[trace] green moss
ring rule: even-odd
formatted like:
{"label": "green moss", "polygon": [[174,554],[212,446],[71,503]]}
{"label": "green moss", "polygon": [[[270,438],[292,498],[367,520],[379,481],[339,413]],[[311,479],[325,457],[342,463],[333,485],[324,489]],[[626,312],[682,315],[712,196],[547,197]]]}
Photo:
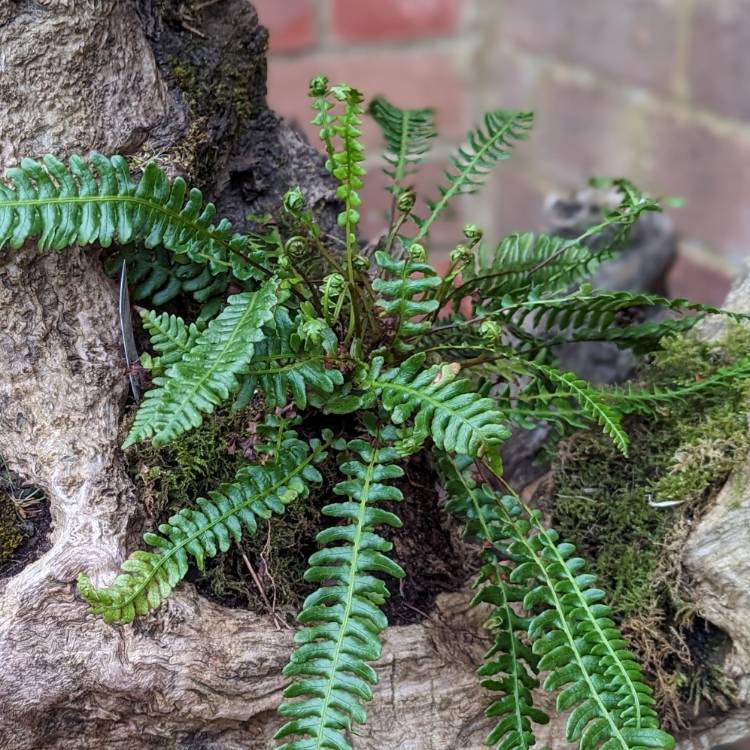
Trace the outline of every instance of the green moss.
{"label": "green moss", "polygon": [[19,526],[19,520],[15,510],[12,498],[5,492],[0,491],[0,563],[4,562],[12,557],[13,553],[20,547],[24,539]]}
{"label": "green moss", "polygon": [[[662,643],[663,658],[650,661],[661,703],[680,706],[671,712],[673,725],[679,725],[689,703],[699,699],[723,703],[730,692],[723,681],[700,670],[701,659],[689,657],[693,629],[706,627],[684,614],[691,612],[688,589],[682,580],[680,558],[685,535],[736,466],[744,461],[750,450],[748,429],[749,391],[746,383],[738,382],[700,393],[646,416],[629,417],[624,423],[631,440],[630,455],[625,459],[606,437],[596,432],[581,432],[560,445],[553,467],[552,487],[548,497],[553,523],[588,558],[603,587],[609,592],[614,614],[628,632],[635,633],[636,642]],[[646,361],[640,370],[640,385],[663,387],[707,377],[718,369],[750,354],[750,332],[739,327],[731,329],[720,343],[706,343],[693,336],[675,337],[664,342],[666,348]],[[640,640],[636,631],[662,628],[661,634],[644,632]],[[665,506],[668,501],[677,501],[679,505]]]}

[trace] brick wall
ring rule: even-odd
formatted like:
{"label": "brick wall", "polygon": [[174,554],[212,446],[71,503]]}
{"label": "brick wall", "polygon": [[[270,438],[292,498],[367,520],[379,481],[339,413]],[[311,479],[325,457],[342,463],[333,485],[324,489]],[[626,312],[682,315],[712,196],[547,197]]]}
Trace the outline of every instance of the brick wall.
{"label": "brick wall", "polygon": [[[277,111],[300,124],[314,138],[306,96],[307,80],[318,72],[359,87],[370,96],[381,92],[401,106],[436,106],[441,135],[418,187],[425,191],[438,179],[450,150],[485,110],[496,107],[532,109],[538,118],[532,138],[518,149],[514,159],[499,166],[487,190],[462,204],[435,230],[433,252],[444,253],[460,236],[460,226],[470,220],[484,226],[487,237],[498,238],[511,231],[537,227],[544,194],[581,187],[590,175],[626,175],[654,194],[682,197],[686,205],[670,211],[681,233],[681,259],[672,273],[672,292],[708,301],[721,301],[729,276],[750,253],[750,2],[744,0],[252,0],[270,33],[269,101]],[[364,136],[370,148],[363,225],[368,237],[382,229],[387,200],[377,158],[378,135],[370,123]]]}

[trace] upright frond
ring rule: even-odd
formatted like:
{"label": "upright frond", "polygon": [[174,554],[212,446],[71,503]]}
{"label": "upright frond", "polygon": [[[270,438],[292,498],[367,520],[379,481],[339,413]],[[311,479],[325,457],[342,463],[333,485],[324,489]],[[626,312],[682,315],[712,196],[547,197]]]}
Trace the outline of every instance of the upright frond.
{"label": "upright frond", "polygon": [[403,179],[424,159],[430,148],[430,141],[437,136],[433,109],[402,109],[390,103],[384,97],[380,96],[372,100],[367,110],[380,127],[386,144],[385,159],[391,168],[384,168],[385,173],[392,179],[393,185],[390,189],[396,192],[401,188]]}
{"label": "upright frond", "polygon": [[123,447],[127,447],[142,439],[151,438],[155,446],[166,444],[182,433],[202,423],[202,414],[211,412],[240,388],[239,378],[254,355],[254,344],[263,338],[262,327],[272,316],[277,302],[276,281],[272,278],[256,292],[247,292],[230,297],[225,308],[195,340],[191,348],[182,355],[181,359],[169,367],[162,378],[154,381],[156,387],[147,391]]}
{"label": "upright frond", "polygon": [[484,127],[478,127],[468,134],[468,143],[458,149],[451,158],[452,170],[446,171],[447,185],[439,187],[440,197],[437,201],[428,203],[430,214],[425,218],[414,217],[419,230],[412,241],[418,242],[427,235],[432,225],[452,198],[458,195],[474,193],[483,185],[490,171],[496,163],[509,157],[513,142],[526,138],[533,122],[533,115],[529,113],[499,110],[485,114]]}
{"label": "upright frond", "polygon": [[396,260],[383,251],[376,251],[376,261],[382,272],[389,274],[390,278],[377,277],[373,283],[373,289],[381,295],[376,301],[377,305],[382,308],[387,316],[397,318],[397,324],[393,336],[392,345],[397,352],[404,353],[414,348],[404,340],[427,332],[431,325],[425,318],[437,309],[439,302],[435,299],[429,299],[429,293],[440,285],[441,281],[435,270],[420,256],[414,256],[414,246],[411,247],[408,259]]}
{"label": "upright frond", "polygon": [[159,526],[159,533],[146,533],[143,540],[155,551],[137,550],[122,564],[122,571],[109,587],[95,588],[86,574],[80,574],[78,581],[79,592],[91,607],[90,611],[108,622],[126,623],[158,607],[187,573],[190,557],[202,571],[205,559],[227,551],[233,541],[239,542],[244,530],[253,535],[257,527],[257,518],[267,519],[274,513],[283,513],[285,506],[297,498],[307,496],[309,485],[322,481],[315,464],[325,457],[326,444],[314,439],[309,445],[295,437],[286,437],[275,462],[242,467],[232,483],[222,485],[207,498],[197,498],[194,507],[181,510]]}
{"label": "upright frond", "polygon": [[317,538],[322,548],[312,556],[304,579],[323,585],[307,598],[298,619],[304,627],[294,636],[298,645],[283,673],[295,679],[284,692],[286,698],[300,699],[282,705],[278,712],[289,720],[276,735],[277,739],[300,737],[285,743],[279,750],[352,749],[346,736],[354,723],[364,724],[367,715],[361,703],[372,699],[371,686],[377,682],[376,673],[369,664],[380,656],[381,647],[378,635],[388,624],[380,607],[390,595],[380,574],[402,578],[404,571],[386,555],[393,546],[375,531],[375,527],[384,524],[401,527],[398,516],[375,506],[380,502],[400,501],[403,493],[385,483],[403,476],[403,470],[393,463],[400,457],[394,448],[377,446],[377,437],[373,442],[357,439],[349,442],[347,448],[352,457],[342,463],[341,470],[348,478],[336,485],[334,492],[347,500],[324,506],[322,513],[336,519],[336,524],[321,532]]}

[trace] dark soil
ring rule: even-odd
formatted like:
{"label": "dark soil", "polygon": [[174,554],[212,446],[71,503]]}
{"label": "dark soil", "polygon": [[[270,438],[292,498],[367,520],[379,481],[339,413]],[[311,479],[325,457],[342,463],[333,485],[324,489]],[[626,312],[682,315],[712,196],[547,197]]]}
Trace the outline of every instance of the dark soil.
{"label": "dark soil", "polygon": [[[324,476],[324,485],[309,497],[290,506],[284,516],[273,518],[268,526],[260,525],[255,540],[267,540],[261,545],[252,543],[224,554],[209,563],[205,575],[192,569],[186,579],[193,582],[202,595],[224,606],[250,609],[277,616],[291,626],[304,598],[316,588],[301,579],[309,558],[318,548],[315,537],[329,521],[319,510],[331,500],[333,485],[341,479],[331,464],[320,467]],[[405,570],[407,576],[400,580],[385,578],[391,597],[383,608],[391,625],[413,624],[426,620],[439,593],[461,590],[473,571],[470,553],[442,509],[432,471],[424,456],[411,458],[404,466],[405,476],[398,484],[404,495],[404,501],[381,506],[398,514],[404,524],[402,529],[382,528],[379,532],[395,544],[389,556]],[[284,538],[283,549],[274,548],[273,540],[280,533]]]}
{"label": "dark soil", "polygon": [[51,548],[50,538],[51,518],[48,503],[39,490],[28,486],[23,486],[19,478],[4,469],[0,474],[0,505],[2,505],[2,522],[7,525],[3,530],[7,536],[9,531],[15,542],[12,549],[5,549],[0,556],[0,578],[8,578],[17,574],[29,564],[40,557]]}

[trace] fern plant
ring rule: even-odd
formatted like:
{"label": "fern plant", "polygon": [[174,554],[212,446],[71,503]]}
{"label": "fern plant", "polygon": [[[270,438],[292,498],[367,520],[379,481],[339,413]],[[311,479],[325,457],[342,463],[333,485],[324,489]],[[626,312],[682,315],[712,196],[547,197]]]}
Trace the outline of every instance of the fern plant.
{"label": "fern plant", "polygon": [[[513,428],[545,418],[561,433],[596,424],[625,452],[624,414],[651,408],[702,386],[680,383],[671,391],[602,390],[557,367],[553,346],[564,341],[605,340],[642,352],[658,348],[664,335],[688,329],[716,308],[658,296],[593,290],[584,282],[598,263],[616,253],[638,218],[659,205],[623,179],[611,182],[621,195],[620,205],[572,241],[544,235],[511,235],[494,248],[485,244],[480,229],[469,225],[442,275],[429,263],[424,243],[434,222],[452,198],[479,190],[493,165],[507,158],[533,124],[528,112],[493,111],[458,150],[427,216],[414,215],[415,195],[407,180],[427,154],[436,129],[429,110],[403,110],[379,97],[368,108],[383,130],[393,206],[390,227],[373,258],[357,236],[364,155],[359,135],[364,99],[358,90],[317,77],[309,87],[330,173],[338,183],[340,237],[326,237],[297,189],[292,186],[282,203],[283,222],[266,236],[236,233],[227,220],[214,221],[214,207],[178,178],[172,181],[152,162],[136,177],[120,156],[25,159],[0,182],[0,244],[16,248],[33,239],[41,250],[61,250],[72,245],[118,246],[115,264],[129,258],[136,295],[157,305],[185,296],[203,306],[193,321],[156,309],[141,313],[153,350],[142,359],[153,381],[136,413],[123,447],[145,440],[162,446],[197,426],[220,404],[260,402],[270,413],[262,432],[276,437],[229,482],[175,514],[144,538],[148,550],[134,550],[110,585],[96,586],[82,571],[77,588],[93,614],[123,625],[159,607],[193,564],[198,567],[293,502],[302,503],[322,478],[318,466],[332,453],[342,476],[322,512],[332,523],[320,533],[305,578],[320,587],[304,601],[280,714],[286,721],[277,736],[284,750],[351,749],[354,724],[363,724],[378,676],[371,665],[380,655],[388,577],[404,576],[381,529],[402,526],[393,503],[410,501],[396,485],[407,457],[426,451],[450,496],[447,508],[464,524],[467,536],[484,542],[475,603],[489,604],[493,645],[478,673],[493,697],[486,712],[496,723],[486,740],[491,747],[516,750],[533,746],[535,726],[549,719],[533,702],[537,686],[557,694],[557,710],[568,714],[566,738],[586,750],[670,749],[675,743],[659,726],[650,692],[583,560],[503,483],[500,447]],[[691,315],[629,327],[628,310],[646,305]],[[750,375],[750,362],[741,362],[715,375],[710,385]],[[315,436],[316,415],[352,415]],[[271,410],[294,408],[298,418],[278,420]]]}

